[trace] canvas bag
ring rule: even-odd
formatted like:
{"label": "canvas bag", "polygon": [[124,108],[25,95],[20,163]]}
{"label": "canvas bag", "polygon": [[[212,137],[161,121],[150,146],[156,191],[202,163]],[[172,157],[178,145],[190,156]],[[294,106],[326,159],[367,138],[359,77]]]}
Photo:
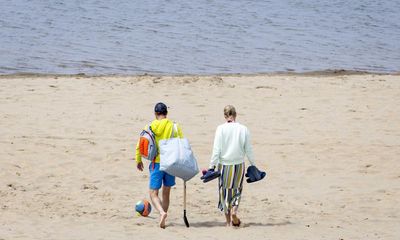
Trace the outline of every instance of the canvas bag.
{"label": "canvas bag", "polygon": [[199,171],[198,165],[196,160],[191,149],[191,147],[187,139],[185,138],[174,137],[174,132],[178,133],[177,127],[174,122],[171,138],[159,141],[160,161],[160,170],[166,172],[171,175],[175,176],[187,181],[194,177]]}

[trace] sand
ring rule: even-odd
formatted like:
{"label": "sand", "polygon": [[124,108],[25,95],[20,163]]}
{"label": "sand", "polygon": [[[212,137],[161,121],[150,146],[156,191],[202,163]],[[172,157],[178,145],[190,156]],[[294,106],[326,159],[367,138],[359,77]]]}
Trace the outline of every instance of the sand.
{"label": "sand", "polygon": [[[354,74],[339,74],[284,75],[178,76],[120,76],[98,77],[72,76],[2,76],[0,81],[0,239],[400,239],[400,75]],[[170,210],[166,230],[158,228],[158,214],[154,211],[147,218],[136,216],[134,209],[135,202],[148,197],[148,171],[140,172],[135,169],[134,148],[141,128],[153,118],[153,105],[161,100],[170,107],[169,117],[180,123],[202,168],[208,167],[216,126],[224,122],[222,111],[225,104],[233,104],[239,113],[237,120],[249,127],[258,167],[267,171],[268,177],[260,182],[245,185],[239,212],[243,225],[237,229],[224,227],[224,215],[217,208],[217,180],[206,184],[201,182],[198,175],[187,184],[188,198],[187,215],[192,227],[186,228],[183,222],[183,185],[180,179],[172,190]]]}

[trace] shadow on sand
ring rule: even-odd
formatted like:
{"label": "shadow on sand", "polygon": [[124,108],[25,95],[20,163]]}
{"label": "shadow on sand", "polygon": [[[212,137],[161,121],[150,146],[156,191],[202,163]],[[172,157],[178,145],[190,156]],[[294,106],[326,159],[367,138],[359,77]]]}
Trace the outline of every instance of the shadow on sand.
{"label": "shadow on sand", "polygon": [[[283,226],[293,224],[293,223],[289,221],[286,221],[282,222],[269,223],[253,222],[243,222],[241,226],[241,228],[253,227],[254,226],[268,227],[279,226]],[[202,222],[190,222],[190,227],[202,228],[205,227],[209,228],[212,227],[224,227],[225,225],[225,223],[224,222],[212,221],[206,221]],[[176,223],[172,225],[179,226],[186,226],[182,223],[183,224],[176,224]]]}

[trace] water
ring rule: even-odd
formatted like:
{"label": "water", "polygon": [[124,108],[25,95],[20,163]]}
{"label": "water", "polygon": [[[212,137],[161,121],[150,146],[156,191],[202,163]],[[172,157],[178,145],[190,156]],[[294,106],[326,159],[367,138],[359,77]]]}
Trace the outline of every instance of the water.
{"label": "water", "polygon": [[0,0],[0,74],[31,73],[70,74],[82,73],[98,75],[109,74],[139,74],[146,73],[169,74],[252,73],[286,71],[301,72],[340,69],[382,72],[400,72],[400,0],[361,0],[357,1],[335,0],[272,0],[268,1],[252,0],[187,0],[183,1],[165,0],[140,1],[136,0],[57,0]]}

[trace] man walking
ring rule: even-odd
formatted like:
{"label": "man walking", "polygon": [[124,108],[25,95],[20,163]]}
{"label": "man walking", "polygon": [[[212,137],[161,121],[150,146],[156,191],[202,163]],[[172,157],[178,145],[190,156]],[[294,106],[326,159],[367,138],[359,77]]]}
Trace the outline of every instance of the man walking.
{"label": "man walking", "polygon": [[[149,180],[149,190],[150,198],[154,206],[158,211],[160,215],[160,220],[159,225],[161,228],[165,228],[168,209],[170,201],[170,193],[171,187],[175,185],[175,177],[163,171],[160,171],[160,154],[158,153],[155,160],[149,164],[150,179]],[[165,139],[169,139],[172,134],[174,122],[167,118],[168,110],[165,104],[160,102],[156,104],[154,110],[156,119],[152,121],[150,125],[155,137],[157,148],[159,150],[159,141]],[[144,167],[139,148],[139,140],[136,147],[136,161],[138,171],[143,171]],[[183,138],[182,130],[178,124],[177,125],[178,132],[174,132],[175,137]],[[159,191],[162,187],[162,198],[159,197]],[[144,129],[149,129],[146,125]]]}

